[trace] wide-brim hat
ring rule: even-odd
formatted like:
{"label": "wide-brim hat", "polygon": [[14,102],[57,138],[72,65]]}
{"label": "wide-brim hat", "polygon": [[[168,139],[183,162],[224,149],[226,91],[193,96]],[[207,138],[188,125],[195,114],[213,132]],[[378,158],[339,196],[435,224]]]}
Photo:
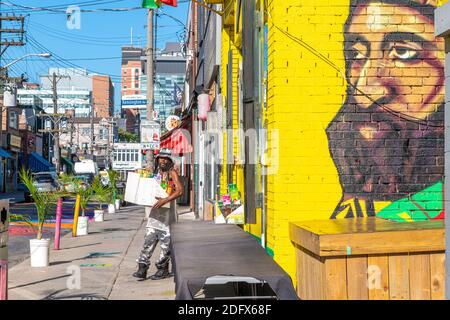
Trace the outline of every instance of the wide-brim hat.
{"label": "wide-brim hat", "polygon": [[155,157],[155,159],[163,158],[167,158],[174,162],[174,160],[172,156],[171,150],[169,149],[161,149]]}

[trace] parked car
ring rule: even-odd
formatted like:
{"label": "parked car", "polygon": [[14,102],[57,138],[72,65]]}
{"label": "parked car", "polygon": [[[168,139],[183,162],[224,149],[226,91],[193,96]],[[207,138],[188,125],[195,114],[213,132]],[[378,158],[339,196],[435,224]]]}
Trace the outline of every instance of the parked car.
{"label": "parked car", "polygon": [[[52,172],[39,172],[32,174],[33,183],[37,189],[38,192],[54,192],[59,190],[60,188],[57,177],[56,178],[56,173]],[[32,198],[28,189],[25,188],[24,194],[24,198],[25,202],[31,202]]]}

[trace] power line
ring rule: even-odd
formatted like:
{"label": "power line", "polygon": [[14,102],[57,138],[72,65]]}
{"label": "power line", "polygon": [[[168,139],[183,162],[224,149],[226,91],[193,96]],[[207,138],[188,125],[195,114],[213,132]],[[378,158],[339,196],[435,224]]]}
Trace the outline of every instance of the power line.
{"label": "power line", "polygon": [[[53,9],[49,7],[34,7],[15,4],[7,2],[1,1],[0,4],[1,4],[12,7],[17,7],[22,9],[26,9],[32,11],[48,11],[54,13],[67,14],[67,13],[66,9]],[[80,12],[88,13],[93,12],[124,12],[138,10],[146,9],[147,8],[137,7],[131,7],[127,8],[113,8],[91,9],[80,9]],[[109,3],[115,2],[119,2],[117,0],[115,1],[110,1]]]}

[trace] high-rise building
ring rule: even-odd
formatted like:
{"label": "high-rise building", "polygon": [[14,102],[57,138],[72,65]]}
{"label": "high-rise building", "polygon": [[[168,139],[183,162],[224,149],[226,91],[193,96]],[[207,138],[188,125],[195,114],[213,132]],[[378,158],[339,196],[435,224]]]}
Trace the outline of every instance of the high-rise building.
{"label": "high-rise building", "polygon": [[154,109],[158,116],[159,123],[164,123],[166,118],[170,115],[174,114],[175,110],[179,105],[179,100],[181,97],[177,96],[177,92],[180,92],[184,86],[186,67],[186,58],[183,56],[180,43],[167,43],[165,49],[160,54],[156,56],[155,67],[154,96]]}
{"label": "high-rise building", "polygon": [[114,88],[109,76],[105,75],[89,74],[86,69],[70,68],[49,68],[48,75],[40,75],[40,85],[35,84],[27,86],[18,90],[18,102],[24,105],[30,105],[35,97],[42,99],[43,108],[46,113],[53,113],[54,109],[53,102],[52,76],[54,72],[59,77],[57,83],[58,109],[58,113],[64,113],[71,111],[75,117],[90,117],[92,105],[94,108],[94,116],[103,117],[107,117],[112,116],[114,105]]}
{"label": "high-rise building", "polygon": [[122,47],[122,66],[121,75],[122,79],[121,88],[121,111],[122,117],[126,119],[126,130],[129,132],[138,133],[138,129],[136,126],[137,118],[140,117],[140,112],[145,112],[147,102],[146,99],[146,91],[143,90],[141,81],[145,72],[145,52],[143,48],[133,47]]}
{"label": "high-rise building", "polygon": [[143,48],[129,47],[122,47],[122,66],[121,70],[122,78],[121,96],[137,95],[142,93],[141,88],[141,77],[145,72],[145,62],[143,59],[145,53]]}
{"label": "high-rise building", "polygon": [[[181,91],[184,86],[186,63],[182,48],[181,43],[171,42],[167,42],[163,50],[156,50],[154,64],[155,68],[154,89],[154,103],[153,108],[157,116],[157,120],[162,124],[169,115],[173,114],[175,109],[178,105],[177,88]],[[122,96],[122,116],[126,119],[127,127],[127,131],[131,132],[138,133],[138,127],[136,124],[139,120],[147,118],[147,76],[145,72],[146,58],[145,52],[142,48],[126,47],[122,47],[122,86],[121,90]]]}
{"label": "high-rise building", "polygon": [[93,85],[92,92],[92,101],[94,108],[94,117],[109,117],[113,116],[114,112],[114,87],[109,76],[105,75],[94,75],[92,78]]}

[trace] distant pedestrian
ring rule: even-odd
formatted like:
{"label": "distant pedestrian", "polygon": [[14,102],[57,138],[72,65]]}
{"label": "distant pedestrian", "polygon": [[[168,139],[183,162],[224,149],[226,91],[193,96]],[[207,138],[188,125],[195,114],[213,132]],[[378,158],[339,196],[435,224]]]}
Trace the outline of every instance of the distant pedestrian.
{"label": "distant pedestrian", "polygon": [[151,257],[159,241],[160,243],[161,253],[155,264],[157,268],[157,272],[149,278],[155,280],[163,279],[170,276],[169,268],[170,256],[170,251],[169,247],[171,239],[169,225],[177,220],[176,205],[175,200],[183,195],[183,188],[177,172],[174,168],[174,163],[169,150],[162,150],[156,157],[157,165],[156,178],[160,183],[161,187],[166,190],[168,197],[163,199],[159,198],[155,205],[151,209],[147,224],[143,248],[137,260],[138,264],[138,270],[132,276],[143,279],[147,278],[147,271],[149,267]]}

